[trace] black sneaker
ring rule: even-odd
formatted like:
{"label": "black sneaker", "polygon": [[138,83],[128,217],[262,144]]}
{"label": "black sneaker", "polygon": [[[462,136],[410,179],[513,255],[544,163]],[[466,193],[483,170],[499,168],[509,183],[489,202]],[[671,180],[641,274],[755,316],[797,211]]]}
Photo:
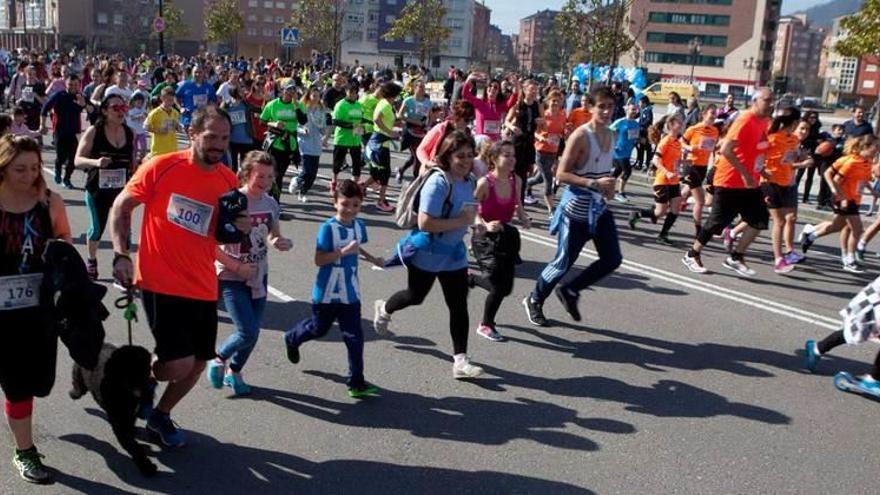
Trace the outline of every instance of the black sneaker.
{"label": "black sneaker", "polygon": [[635,229],[637,225],[640,218],[640,216],[639,212],[635,211],[631,212],[629,216],[628,223],[631,229]]}
{"label": "black sneaker", "polygon": [[291,363],[295,364],[299,363],[301,357],[298,346],[286,345],[287,358]]}
{"label": "black sneaker", "polygon": [[52,480],[52,476],[45,467],[42,462],[43,455],[39,454],[35,446],[24,450],[16,449],[14,454],[13,463],[18,470],[21,478],[28,482],[38,484],[49,484]]}
{"label": "black sneaker", "polygon": [[522,303],[525,308],[527,313],[527,317],[532,324],[538,326],[547,326],[547,321],[543,313],[543,304],[532,301],[531,296],[526,296]]}
{"label": "black sneaker", "polygon": [[98,268],[96,259],[87,259],[87,273],[89,277],[92,281],[96,281],[98,278]]}
{"label": "black sneaker", "polygon": [[669,246],[673,246],[675,244],[665,235],[659,235],[657,238],[657,242],[661,244]]}
{"label": "black sneaker", "polygon": [[579,294],[574,294],[562,288],[556,288],[555,293],[566,312],[570,315],[573,320],[577,322],[581,321],[581,315],[579,311],[578,304]]}

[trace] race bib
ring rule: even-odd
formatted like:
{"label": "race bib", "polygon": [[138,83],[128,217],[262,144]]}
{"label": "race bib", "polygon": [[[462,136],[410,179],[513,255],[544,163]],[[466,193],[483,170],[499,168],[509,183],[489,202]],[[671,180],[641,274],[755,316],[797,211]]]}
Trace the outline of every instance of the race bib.
{"label": "race bib", "polygon": [[199,108],[204,106],[207,105],[208,101],[208,96],[204,94],[199,94],[201,95],[194,95],[193,97],[194,105]]}
{"label": "race bib", "polygon": [[552,134],[554,135],[549,135],[546,137],[546,141],[549,145],[554,146],[558,146],[560,142],[560,138],[558,135]]}
{"label": "race bib", "polygon": [[30,274],[0,277],[0,310],[12,310],[39,306],[40,288],[43,277],[42,273]]}
{"label": "race bib", "polygon": [[98,181],[99,189],[121,189],[125,186],[127,177],[126,176],[126,169],[99,169],[99,179]]}
{"label": "race bib", "polygon": [[236,111],[230,113],[230,118],[232,125],[238,125],[246,123],[245,112],[243,111]]}
{"label": "race bib", "polygon": [[364,130],[363,127],[359,126],[355,127],[354,126],[353,131],[354,135],[358,136],[362,136],[364,134]]}
{"label": "race bib", "polygon": [[709,152],[714,151],[716,143],[716,138],[702,138],[698,147],[702,150],[709,151]]}
{"label": "race bib", "polygon": [[634,141],[638,139],[639,137],[639,129],[637,128],[629,128],[627,132],[627,139],[630,141]]}
{"label": "race bib", "polygon": [[285,108],[284,108],[277,110],[277,118],[280,120],[292,120],[294,117],[295,112],[293,110]]}
{"label": "race bib", "polygon": [[798,155],[798,151],[796,150],[793,150],[786,152],[783,157],[782,162],[786,164],[793,164],[796,160]]}
{"label": "race bib", "polygon": [[755,161],[755,168],[754,166],[755,171],[759,173],[763,171],[765,167],[765,163],[766,157],[762,154],[757,157]]}
{"label": "race bib", "polygon": [[177,122],[171,119],[167,119],[163,121],[162,130],[161,134],[168,134],[176,131],[177,127]]}
{"label": "race bib", "polygon": [[171,193],[167,209],[167,217],[170,222],[184,229],[203,237],[207,237],[209,230],[209,223],[212,216],[214,207],[210,205],[197,201],[175,193]]}
{"label": "race bib", "polygon": [[483,129],[485,134],[500,134],[500,121],[496,120],[485,120],[484,123],[484,127]]}
{"label": "race bib", "polygon": [[31,103],[34,101],[34,92],[32,87],[24,87],[23,89],[22,87],[21,99],[26,102]]}

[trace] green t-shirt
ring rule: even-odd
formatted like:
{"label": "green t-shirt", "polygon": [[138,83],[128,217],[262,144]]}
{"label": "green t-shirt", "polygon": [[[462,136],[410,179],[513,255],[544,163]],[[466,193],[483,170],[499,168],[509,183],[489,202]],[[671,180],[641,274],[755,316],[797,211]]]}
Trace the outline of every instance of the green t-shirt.
{"label": "green t-shirt", "polygon": [[[395,121],[395,115],[393,107],[386,99],[383,99],[378,102],[373,115],[373,121],[380,121],[387,129],[393,129]],[[375,126],[375,132],[391,137],[391,135],[384,132],[377,126]],[[383,146],[387,148],[391,147],[391,140],[384,142]]]}
{"label": "green t-shirt", "polygon": [[[372,117],[379,100],[374,94],[368,93],[361,97],[359,101],[362,107],[364,114],[370,122],[372,122]],[[365,123],[364,127],[365,129],[365,133],[371,134],[374,129],[373,123]]]}
{"label": "green t-shirt", "polygon": [[[268,103],[263,109],[259,119],[265,122],[283,122],[285,128],[291,135],[289,142],[290,150],[295,150],[297,146],[296,134],[298,126],[296,111],[297,107],[305,114],[305,109],[301,102],[292,101],[289,103],[284,103],[280,98],[276,98]],[[273,147],[280,150],[285,149],[285,144],[280,140],[275,140]]]}
{"label": "green t-shirt", "polygon": [[361,136],[364,132],[363,119],[364,112],[360,103],[356,101],[351,103],[347,98],[342,98],[334,107],[332,118],[336,121],[347,122],[360,129],[359,133],[352,128],[335,127],[334,136],[334,145],[338,146],[353,147],[357,147],[361,145]]}

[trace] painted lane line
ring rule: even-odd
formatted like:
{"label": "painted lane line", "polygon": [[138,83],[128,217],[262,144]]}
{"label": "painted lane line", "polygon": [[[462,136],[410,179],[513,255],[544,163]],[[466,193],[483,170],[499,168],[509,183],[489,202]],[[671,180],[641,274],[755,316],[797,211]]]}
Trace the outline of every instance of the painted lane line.
{"label": "painted lane line", "polygon": [[283,302],[287,303],[296,301],[296,299],[288,295],[279,289],[275,288],[270,285],[267,289],[269,293],[275,297]]}

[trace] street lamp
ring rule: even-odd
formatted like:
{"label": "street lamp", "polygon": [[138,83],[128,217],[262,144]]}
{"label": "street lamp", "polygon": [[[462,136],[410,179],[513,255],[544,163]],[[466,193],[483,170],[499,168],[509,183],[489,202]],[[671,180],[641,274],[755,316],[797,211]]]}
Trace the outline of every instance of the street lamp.
{"label": "street lamp", "polygon": [[690,84],[693,85],[694,83],[694,73],[698,58],[701,51],[702,46],[702,42],[699,38],[695,37],[688,42],[689,51],[691,56],[691,61]]}
{"label": "street lamp", "polygon": [[743,60],[743,68],[748,70],[747,81],[747,85],[745,93],[747,97],[750,96],[752,83],[752,71],[757,67],[755,63],[754,57],[750,57]]}

